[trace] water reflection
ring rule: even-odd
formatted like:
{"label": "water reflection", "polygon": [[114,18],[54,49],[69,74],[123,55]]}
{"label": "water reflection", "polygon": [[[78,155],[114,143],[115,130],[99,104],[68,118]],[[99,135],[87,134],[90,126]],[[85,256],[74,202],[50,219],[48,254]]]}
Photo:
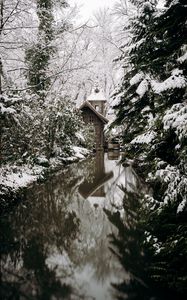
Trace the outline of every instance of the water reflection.
{"label": "water reflection", "polygon": [[92,173],[92,178],[90,179],[85,178],[84,182],[79,186],[79,192],[86,200],[89,196],[96,197],[105,197],[106,195],[104,186],[106,182],[110,180],[114,175],[113,171],[107,172],[107,174],[105,170],[104,151],[99,151],[101,152],[97,152],[97,154],[95,158]]}
{"label": "water reflection", "polygon": [[119,160],[120,156],[120,151],[119,150],[115,150],[113,151],[109,151],[108,154],[108,160]]}
{"label": "water reflection", "polygon": [[104,210],[110,221],[117,229],[117,235],[114,231],[110,236],[111,251],[115,254],[124,270],[129,276],[117,284],[113,282],[113,286],[117,292],[116,299],[149,300],[182,300],[186,299],[186,292],[187,288],[186,283],[186,244],[185,240],[186,232],[186,223],[182,217],[176,216],[176,207],[173,209],[171,204],[158,213],[147,209],[147,204],[143,199],[141,192],[136,191],[132,191],[122,188],[124,192],[123,206],[125,214],[121,216],[119,211],[113,212],[109,209]]}
{"label": "water reflection", "polygon": [[99,299],[114,299],[114,291],[111,286],[111,282],[117,284],[121,282],[122,278],[129,278],[128,273],[124,271],[116,256],[109,249],[108,235],[116,235],[118,231],[105,212],[115,213],[117,208],[121,216],[124,215],[123,200],[124,193],[119,186],[123,184],[130,191],[139,181],[131,167],[124,168],[120,165],[116,155],[112,157],[100,152],[97,156],[75,165],[57,174],[42,184],[37,184],[26,193],[24,200],[15,210],[1,218],[0,237],[1,269],[1,286],[0,291],[3,299]]}

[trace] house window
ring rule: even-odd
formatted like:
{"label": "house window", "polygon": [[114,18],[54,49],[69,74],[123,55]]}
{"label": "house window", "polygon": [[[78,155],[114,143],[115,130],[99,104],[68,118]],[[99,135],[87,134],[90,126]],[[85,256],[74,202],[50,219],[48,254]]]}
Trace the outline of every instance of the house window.
{"label": "house window", "polygon": [[95,108],[97,112],[100,112],[100,109],[99,105],[95,105]]}
{"label": "house window", "polygon": [[93,116],[89,116],[89,120],[90,122],[94,122],[94,117]]}

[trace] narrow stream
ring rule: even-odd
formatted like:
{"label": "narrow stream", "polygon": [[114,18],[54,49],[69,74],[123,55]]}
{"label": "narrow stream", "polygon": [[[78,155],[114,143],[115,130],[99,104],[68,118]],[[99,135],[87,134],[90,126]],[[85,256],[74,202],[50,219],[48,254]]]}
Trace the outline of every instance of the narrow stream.
{"label": "narrow stream", "polygon": [[129,274],[125,272],[116,256],[111,250],[110,240],[112,235],[117,235],[118,230],[109,220],[106,211],[116,214],[119,218],[125,214],[123,203],[124,192],[119,188],[122,184],[129,192],[137,186],[138,180],[131,167],[124,168],[119,162],[119,153],[110,153],[106,154],[99,152],[96,156],[75,164],[53,176],[45,183],[37,184],[27,191],[24,201],[10,213],[1,218],[0,236],[1,268],[1,299],[82,299],[88,299],[104,300],[117,299],[113,284],[119,284],[124,280],[128,280]]}

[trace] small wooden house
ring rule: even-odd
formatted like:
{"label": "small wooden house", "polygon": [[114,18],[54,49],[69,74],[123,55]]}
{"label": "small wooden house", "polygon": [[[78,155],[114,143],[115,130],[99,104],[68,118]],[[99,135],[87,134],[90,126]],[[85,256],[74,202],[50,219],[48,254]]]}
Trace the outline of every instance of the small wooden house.
{"label": "small wooden house", "polygon": [[95,131],[95,146],[96,150],[102,150],[104,147],[105,142],[104,133],[104,126],[108,123],[108,119],[105,117],[106,111],[106,103],[107,101],[104,96],[99,90],[100,89],[95,89],[92,93],[88,98],[81,106],[80,109],[82,112],[83,119],[86,124],[93,124]]}

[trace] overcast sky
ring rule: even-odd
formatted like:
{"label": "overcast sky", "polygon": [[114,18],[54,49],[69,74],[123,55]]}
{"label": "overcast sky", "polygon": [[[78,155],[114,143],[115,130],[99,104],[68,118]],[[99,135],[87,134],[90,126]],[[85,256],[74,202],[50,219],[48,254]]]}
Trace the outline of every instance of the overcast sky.
{"label": "overcast sky", "polygon": [[[100,8],[107,7],[111,7],[115,4],[116,0],[69,0],[72,1],[74,3],[78,4],[79,7],[81,5],[80,11],[80,15],[82,16],[84,20],[88,20],[92,15],[93,17],[94,12],[98,10]],[[161,8],[162,8],[165,2],[165,0],[158,0],[159,5],[157,6]]]}
{"label": "overcast sky", "polygon": [[79,5],[83,5],[82,6],[80,10],[80,14],[84,17],[82,18],[87,19],[93,15],[95,11],[96,11],[100,8],[105,7],[111,7],[115,2],[115,0],[72,0]]}

